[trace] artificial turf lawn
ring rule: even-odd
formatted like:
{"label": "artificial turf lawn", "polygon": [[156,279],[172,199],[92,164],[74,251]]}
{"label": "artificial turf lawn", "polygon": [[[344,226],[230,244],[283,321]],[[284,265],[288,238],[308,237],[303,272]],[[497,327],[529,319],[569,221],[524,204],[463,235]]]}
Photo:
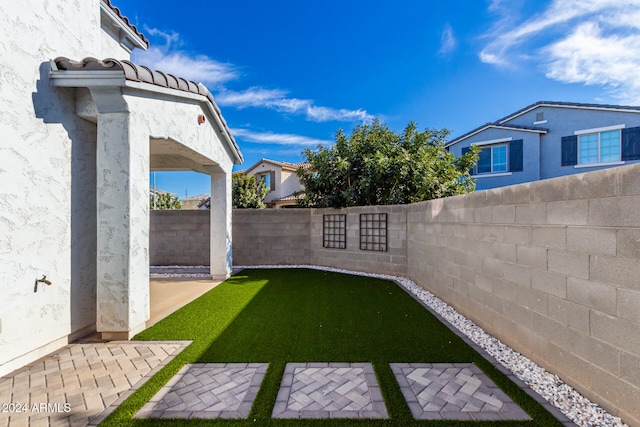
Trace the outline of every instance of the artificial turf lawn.
{"label": "artificial turf lawn", "polygon": [[[311,425],[388,425],[397,426],[420,425],[517,425],[540,426],[562,425],[555,418],[445,326],[395,283],[379,279],[305,269],[267,269],[263,270],[245,270],[135,337],[139,340],[193,340],[192,344],[175,358],[120,406],[102,425],[272,425],[276,426]],[[532,417],[534,421],[522,422],[418,421],[413,418],[389,366],[393,362],[437,363],[442,362],[473,362]],[[295,420],[271,419],[271,414],[286,362],[372,362],[391,418],[384,420]],[[206,362],[269,362],[269,368],[247,420],[165,420],[155,419],[139,420],[130,418],[186,363],[201,363]]]}

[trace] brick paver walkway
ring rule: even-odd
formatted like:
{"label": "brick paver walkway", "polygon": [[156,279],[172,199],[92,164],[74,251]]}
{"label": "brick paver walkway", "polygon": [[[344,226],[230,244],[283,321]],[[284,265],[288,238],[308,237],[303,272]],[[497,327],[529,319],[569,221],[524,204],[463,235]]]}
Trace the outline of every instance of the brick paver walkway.
{"label": "brick paver walkway", "polygon": [[410,408],[414,418],[435,420],[442,419],[477,420],[530,420],[529,416],[521,409],[472,363],[443,363],[437,364],[419,363],[396,363],[391,366],[403,394]]}
{"label": "brick paver walkway", "polygon": [[389,418],[386,409],[371,363],[287,363],[281,385],[272,414],[273,418]]}
{"label": "brick paver walkway", "polygon": [[263,363],[201,363],[199,364],[187,364],[134,416],[138,418],[247,418],[269,364]]}
{"label": "brick paver walkway", "polygon": [[78,426],[97,425],[127,397],[187,346],[189,342],[114,342],[105,343],[79,343],[71,344],[36,361],[0,379],[0,403],[12,405],[9,412],[0,412],[0,426]]}

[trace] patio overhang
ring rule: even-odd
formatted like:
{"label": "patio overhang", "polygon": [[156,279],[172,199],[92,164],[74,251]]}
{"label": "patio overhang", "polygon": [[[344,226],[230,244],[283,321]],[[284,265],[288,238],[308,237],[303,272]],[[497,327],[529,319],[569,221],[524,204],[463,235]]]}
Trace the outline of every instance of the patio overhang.
{"label": "patio overhang", "polygon": [[51,62],[50,80],[53,87],[76,88],[76,115],[96,124],[97,225],[96,240],[97,251],[96,268],[97,329],[104,339],[128,339],[144,328],[150,314],[149,281],[149,171],[154,170],[191,170],[211,175],[211,196],[217,201],[210,211],[211,231],[211,278],[224,280],[231,273],[231,176],[233,164],[242,162],[242,155],[209,91],[202,85],[145,68],[126,61],[86,59],[78,62],[61,57]]}

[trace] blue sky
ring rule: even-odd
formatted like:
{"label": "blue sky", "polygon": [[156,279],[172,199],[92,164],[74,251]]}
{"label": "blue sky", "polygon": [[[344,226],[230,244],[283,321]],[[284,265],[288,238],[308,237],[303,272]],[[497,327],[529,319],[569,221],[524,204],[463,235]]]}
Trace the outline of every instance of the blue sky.
{"label": "blue sky", "polygon": [[[151,40],[149,51],[135,50],[132,59],[139,64],[204,83],[213,94],[244,155],[246,162],[233,170],[248,168],[262,157],[291,162],[302,161],[302,148],[332,143],[336,130],[342,128],[348,133],[357,125],[377,117],[397,131],[413,120],[422,128],[448,128],[453,137],[540,100],[640,105],[640,0],[485,0],[412,1],[348,0],[327,0],[316,2],[289,0],[274,2],[239,0],[230,1],[192,0],[174,1],[116,0],[112,2]],[[183,196],[209,192],[209,177],[190,173],[157,173],[157,187]]]}

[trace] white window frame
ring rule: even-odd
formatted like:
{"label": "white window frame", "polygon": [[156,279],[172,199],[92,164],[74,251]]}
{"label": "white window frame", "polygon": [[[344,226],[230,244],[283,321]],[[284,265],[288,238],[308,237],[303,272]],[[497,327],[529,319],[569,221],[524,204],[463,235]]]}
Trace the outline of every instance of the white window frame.
{"label": "white window frame", "polygon": [[[480,142],[472,144],[478,146],[483,150],[487,148],[491,150],[491,157],[490,161],[491,171],[489,172],[478,172],[478,166],[477,163],[474,167],[476,172],[475,177],[494,176],[504,176],[511,175],[511,172],[509,172],[509,143],[513,138],[503,138],[505,139],[500,139]],[[494,155],[493,148],[500,146],[506,146],[506,170],[502,171],[493,171],[494,164],[493,163]]]}
{"label": "white window frame", "polygon": [[[616,161],[602,162],[600,161],[601,155],[601,133],[617,130],[619,131],[619,152],[622,157],[622,148],[621,144],[622,140],[622,135],[621,130],[625,128],[625,124],[618,124],[620,125],[615,125],[603,127],[587,129],[575,131],[574,133],[578,138],[577,144],[578,164],[573,167],[576,168],[581,168],[599,166],[607,166],[624,164],[625,162],[621,160]],[[582,136],[594,135],[592,134],[597,134],[598,138],[597,145],[598,143],[598,161],[586,163],[581,162],[580,153],[580,140]]]}

